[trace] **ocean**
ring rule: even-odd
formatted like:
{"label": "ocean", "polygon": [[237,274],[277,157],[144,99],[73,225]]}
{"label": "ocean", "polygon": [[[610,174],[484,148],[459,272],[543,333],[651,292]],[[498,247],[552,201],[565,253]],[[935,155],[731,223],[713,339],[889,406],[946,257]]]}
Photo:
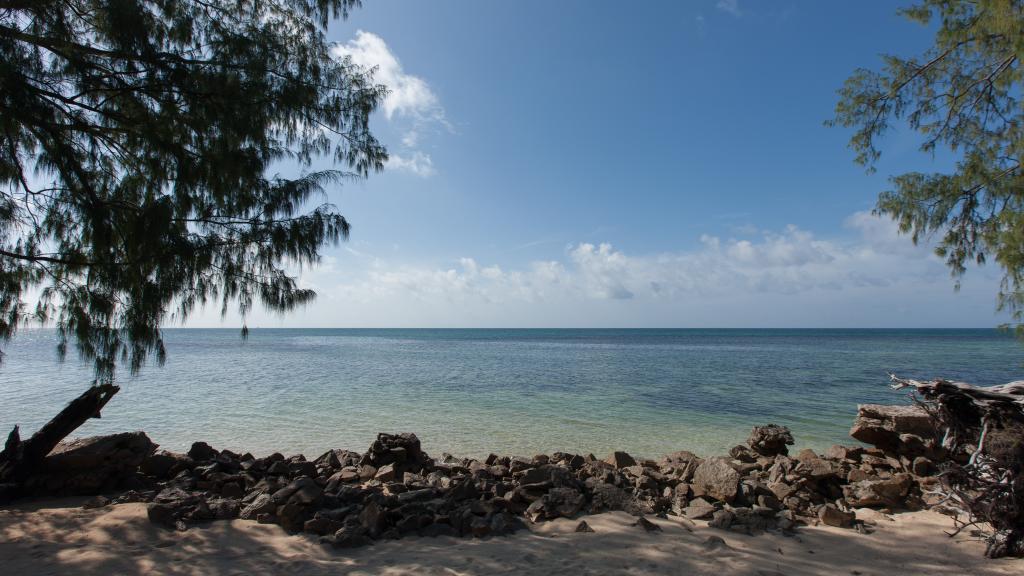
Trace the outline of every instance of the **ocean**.
{"label": "ocean", "polygon": [[[364,451],[379,432],[415,431],[430,455],[484,456],[488,453],[523,455],[561,451],[602,456],[615,449],[650,458],[683,448],[702,454],[720,453],[745,440],[752,426],[774,422],[792,428],[798,446],[822,450],[835,443],[854,443],[847,435],[859,403],[905,403],[907,395],[887,388],[887,372],[918,378],[943,377],[989,386],[1024,378],[1024,344],[997,330],[851,330],[566,329],[255,329],[244,342],[234,329],[167,329],[168,359],[164,367],[148,364],[136,378],[123,369],[117,377],[122,389],[99,418],[78,430],[80,436],[142,429],[166,450],[185,451],[194,440],[241,452],[317,455],[333,447]],[[68,361],[57,363],[53,330],[26,330],[4,346],[5,357],[0,370],[0,434],[20,423],[25,438],[92,382],[91,368],[69,353]]]}

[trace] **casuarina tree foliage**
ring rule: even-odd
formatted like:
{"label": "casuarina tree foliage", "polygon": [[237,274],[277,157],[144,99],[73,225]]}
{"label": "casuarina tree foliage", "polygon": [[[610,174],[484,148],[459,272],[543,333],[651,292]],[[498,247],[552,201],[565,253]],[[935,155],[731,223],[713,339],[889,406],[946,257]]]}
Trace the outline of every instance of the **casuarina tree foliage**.
{"label": "casuarina tree foliage", "polygon": [[871,168],[880,156],[879,143],[895,123],[904,122],[920,135],[922,152],[948,151],[956,160],[949,171],[930,173],[911,172],[891,177],[892,189],[881,194],[875,212],[893,217],[915,242],[928,237],[937,237],[937,253],[945,258],[957,283],[971,261],[982,263],[993,258],[1005,272],[999,295],[999,308],[1008,311],[1020,331],[1024,307],[1024,113],[1020,99],[1024,83],[1020,61],[1024,54],[1024,3],[1019,0],[925,0],[901,11],[904,16],[935,29],[934,44],[918,57],[885,56],[882,71],[856,70],[841,90],[833,124],[855,128],[850,144],[858,162]]}
{"label": "casuarina tree foliage", "polygon": [[[333,55],[324,34],[331,18],[346,17],[359,0],[0,0],[0,337],[7,339],[28,322],[53,321],[60,336],[59,354],[72,343],[83,358],[94,361],[98,381],[110,381],[120,360],[137,372],[148,357],[165,358],[160,324],[183,319],[204,303],[245,314],[256,304],[285,312],[315,297],[286,272],[317,263],[321,247],[347,237],[350,223],[324,200],[325,187],[381,169],[388,155],[369,130],[368,118],[387,93],[366,70]],[[273,175],[282,161],[302,172],[292,179]],[[336,169],[313,171],[311,162],[318,157],[330,157]]]}

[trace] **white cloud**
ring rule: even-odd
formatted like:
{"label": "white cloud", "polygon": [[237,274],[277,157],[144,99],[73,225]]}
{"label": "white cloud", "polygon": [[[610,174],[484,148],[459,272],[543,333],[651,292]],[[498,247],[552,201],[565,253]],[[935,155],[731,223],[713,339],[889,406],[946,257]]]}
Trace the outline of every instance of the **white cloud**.
{"label": "white cloud", "polygon": [[410,148],[415,148],[419,140],[419,133],[415,130],[410,130],[404,134],[401,141],[403,146]]}
{"label": "white cloud", "polygon": [[382,38],[372,33],[360,30],[353,39],[343,45],[336,45],[332,51],[335,56],[341,58],[347,57],[358,66],[373,70],[374,80],[388,88],[389,92],[382,105],[382,110],[387,120],[405,125],[401,140],[401,152],[392,152],[386,168],[409,172],[423,178],[436,174],[431,157],[418,149],[424,130],[439,126],[451,132],[451,127],[438,97],[425,79],[406,72],[401,63]]}
{"label": "white cloud", "polygon": [[358,30],[354,39],[343,45],[334,46],[335,56],[350,57],[355,64],[368,68],[375,68],[374,79],[389,88],[389,93],[383,104],[383,110],[388,120],[397,115],[404,115],[418,118],[444,120],[444,111],[436,95],[424,79],[405,72],[400,62],[382,38],[372,33]]}
{"label": "white cloud", "polygon": [[431,157],[427,154],[419,151],[414,151],[411,155],[405,156],[395,153],[390,152],[386,167],[390,169],[406,171],[421,177],[427,178],[436,174]]}
{"label": "white cloud", "polygon": [[740,17],[744,14],[739,6],[739,0],[719,0],[716,5],[716,8],[731,14],[736,17]]}
{"label": "white cloud", "polygon": [[824,238],[794,226],[738,239],[704,235],[693,249],[651,254],[630,254],[607,243],[579,243],[568,246],[561,257],[512,267],[483,264],[469,255],[449,265],[397,264],[375,258],[366,266],[366,258],[349,258],[347,267],[331,261],[329,271],[312,271],[320,296],[308,315],[289,320],[295,326],[770,326],[992,326],[1002,321],[993,313],[1000,270],[986,267],[969,271],[962,292],[954,292],[946,265],[926,246],[913,246],[907,237],[898,235],[893,222],[858,212],[844,221],[846,232],[840,237]]}

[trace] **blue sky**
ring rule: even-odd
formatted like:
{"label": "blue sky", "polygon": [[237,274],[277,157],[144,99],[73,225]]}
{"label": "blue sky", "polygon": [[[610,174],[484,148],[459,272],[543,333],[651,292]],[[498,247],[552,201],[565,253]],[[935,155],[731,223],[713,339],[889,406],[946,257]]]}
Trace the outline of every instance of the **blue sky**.
{"label": "blue sky", "polygon": [[[672,326],[684,327],[991,326],[1003,321],[994,311],[999,272],[995,267],[971,270],[957,294],[941,261],[868,214],[890,174],[943,167],[918,151],[912,134],[890,136],[876,174],[870,175],[852,161],[845,130],[825,127],[844,79],[857,67],[878,68],[881,53],[918,54],[930,44],[931,31],[896,15],[893,3],[708,1],[627,3],[606,1],[428,2],[370,0],[347,21],[333,23],[329,33],[340,54],[377,69],[377,79],[393,90],[372,126],[393,155],[386,172],[330,192],[330,198],[354,225],[351,242],[327,250],[321,267],[301,272],[302,282],[321,294],[307,309],[282,317],[256,312],[249,321],[252,326]],[[189,322],[197,326],[238,325],[238,319],[206,312]]]}

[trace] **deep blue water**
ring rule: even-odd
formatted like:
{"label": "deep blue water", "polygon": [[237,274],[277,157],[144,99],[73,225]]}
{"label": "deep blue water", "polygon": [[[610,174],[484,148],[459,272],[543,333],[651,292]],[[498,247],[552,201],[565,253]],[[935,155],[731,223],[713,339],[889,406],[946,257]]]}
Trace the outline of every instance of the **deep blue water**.
{"label": "deep blue water", "polygon": [[[237,330],[178,329],[167,331],[169,359],[164,367],[148,365],[138,377],[119,374],[122,390],[102,415],[79,430],[84,435],[142,428],[167,449],[181,450],[200,438],[218,447],[253,451],[315,454],[332,447],[364,450],[378,431],[415,431],[429,452],[480,455],[493,452],[527,455],[558,450],[602,454],[616,448],[651,457],[682,448],[711,454],[743,441],[752,425],[773,422],[791,427],[799,445],[821,449],[845,441],[858,403],[907,401],[905,395],[887,388],[887,372],[918,378],[942,377],[989,385],[1023,378],[1024,345],[995,330],[593,330],[281,329],[253,330],[243,343]],[[2,431],[19,422],[25,434],[37,428],[92,381],[90,369],[73,358],[60,365],[55,360],[53,331],[25,331],[5,346],[6,357],[0,371],[0,425]]]}

